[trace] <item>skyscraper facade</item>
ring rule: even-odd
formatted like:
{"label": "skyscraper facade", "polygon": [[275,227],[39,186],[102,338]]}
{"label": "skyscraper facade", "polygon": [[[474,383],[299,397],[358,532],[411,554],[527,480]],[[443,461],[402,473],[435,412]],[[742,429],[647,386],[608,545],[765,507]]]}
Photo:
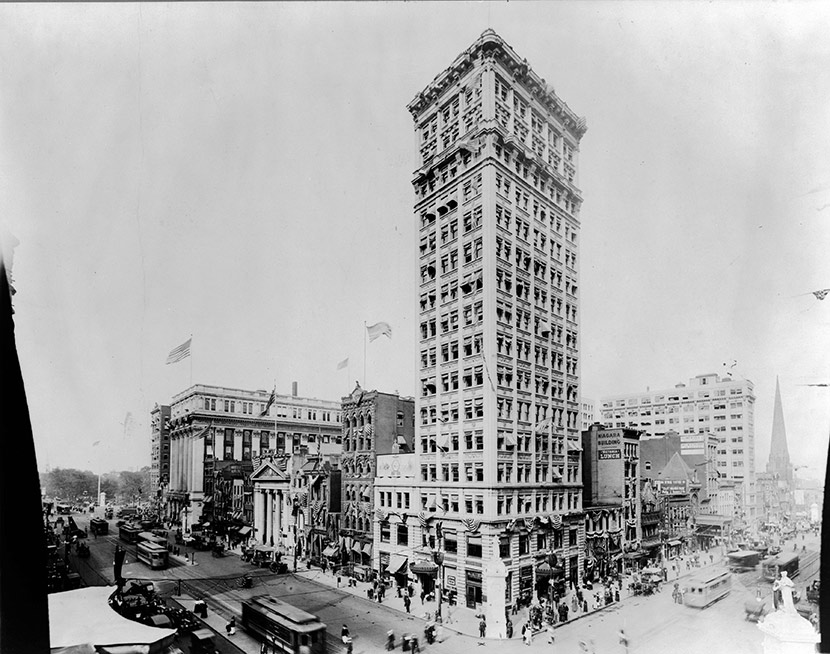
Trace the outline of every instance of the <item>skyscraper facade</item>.
{"label": "skyscraper facade", "polygon": [[717,471],[741,486],[742,516],[746,524],[751,523],[756,513],[754,412],[755,404],[754,385],[750,380],[719,377],[716,373],[695,376],[687,384],[679,384],[669,389],[615,395],[602,398],[600,402],[601,421],[607,426],[637,428],[646,433],[641,440],[651,437],[661,437],[672,431],[679,432],[684,450],[703,447],[709,433],[718,439]]}
{"label": "skyscraper facade", "polygon": [[[582,199],[578,184],[578,148],[587,126],[503,39],[488,29],[408,105],[415,124],[418,166],[412,181],[416,197],[419,332],[415,465],[422,546],[441,549],[450,541],[441,574],[468,606],[484,605],[502,623],[504,605],[527,600],[542,587],[539,566],[578,576],[584,539],[580,462],[579,215]],[[489,573],[503,563],[506,586]],[[489,623],[497,636],[500,623]]]}

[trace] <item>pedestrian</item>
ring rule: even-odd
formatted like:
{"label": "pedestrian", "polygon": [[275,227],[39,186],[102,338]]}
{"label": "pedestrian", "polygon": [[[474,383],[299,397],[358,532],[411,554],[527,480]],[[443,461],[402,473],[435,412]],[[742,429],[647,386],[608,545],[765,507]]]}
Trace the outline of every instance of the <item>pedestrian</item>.
{"label": "pedestrian", "polygon": [[235,634],[236,628],[235,617],[231,617],[230,621],[226,625],[226,631],[228,636],[231,636]]}
{"label": "pedestrian", "polygon": [[350,632],[348,626],[344,623],[341,629],[341,638],[345,644],[347,638],[350,636]]}
{"label": "pedestrian", "polygon": [[627,654],[628,650],[629,642],[626,634],[625,633],[623,628],[620,628],[619,635],[619,641],[622,646],[625,653]]}
{"label": "pedestrian", "polygon": [[481,638],[484,638],[486,634],[486,622],[484,617],[482,617],[480,622],[479,625],[479,633]]}
{"label": "pedestrian", "polygon": [[506,635],[508,639],[511,639],[513,635],[513,624],[509,617],[507,617],[506,622]]}
{"label": "pedestrian", "polygon": [[410,637],[410,649],[412,654],[416,654],[420,651],[419,647],[419,643],[416,635],[413,633]]}
{"label": "pedestrian", "polygon": [[620,597],[619,590],[615,590],[614,593],[614,600],[615,602],[619,602],[620,601]]}
{"label": "pedestrian", "polygon": [[523,641],[526,646],[531,646],[532,642],[533,633],[531,628],[529,625],[525,625],[525,628],[523,632]]}
{"label": "pedestrian", "polygon": [[420,597],[422,605],[424,604],[425,594],[426,594],[423,588],[422,589],[420,595]]}
{"label": "pedestrian", "polygon": [[584,613],[588,613],[589,609],[587,599],[583,600],[583,607],[582,609]]}
{"label": "pedestrian", "polygon": [[553,645],[555,642],[555,633],[554,626],[550,623],[547,627],[548,641],[549,644]]}
{"label": "pedestrian", "polygon": [[339,573],[337,576],[337,588],[339,588],[341,584],[342,580],[342,579]]}
{"label": "pedestrian", "polygon": [[406,612],[406,613],[410,613],[411,600],[409,596],[405,595],[403,599],[404,605]]}
{"label": "pedestrian", "polygon": [[387,633],[387,642],[386,647],[387,651],[392,651],[395,647],[395,639],[393,630],[390,629]]}

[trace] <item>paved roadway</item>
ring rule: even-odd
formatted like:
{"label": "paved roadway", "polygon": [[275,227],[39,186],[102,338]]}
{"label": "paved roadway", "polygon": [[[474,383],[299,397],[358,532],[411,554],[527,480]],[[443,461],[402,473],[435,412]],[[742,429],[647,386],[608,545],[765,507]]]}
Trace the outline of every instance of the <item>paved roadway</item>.
{"label": "paved roadway", "polygon": [[[402,633],[417,633],[422,647],[438,654],[449,654],[481,647],[499,650],[499,654],[519,654],[527,650],[517,637],[521,624],[516,624],[516,635],[512,641],[483,640],[444,628],[439,643],[427,647],[423,641],[423,610],[416,596],[412,606],[413,616],[402,612],[402,601],[392,596],[380,605],[345,590],[332,587],[329,579],[321,585],[319,572],[275,576],[246,564],[233,554],[216,559],[208,552],[196,552],[196,566],[177,561],[167,570],[152,571],[128,554],[125,577],[182,580],[183,591],[193,596],[205,596],[210,610],[226,619],[240,612],[240,599],[262,593],[270,593],[320,617],[328,625],[330,652],[339,654],[341,647],[337,638],[344,623],[349,625],[354,641],[354,654],[381,652],[387,631],[391,628],[399,638]],[[629,638],[629,652],[640,654],[692,654],[706,653],[755,654],[761,649],[762,634],[755,624],[745,620],[743,605],[761,587],[764,597],[769,597],[771,586],[760,581],[756,572],[733,576],[733,589],[727,597],[706,609],[696,609],[673,603],[671,596],[671,581],[662,592],[652,596],[627,598],[615,605],[557,628],[555,645],[551,645],[540,635],[530,647],[555,652],[580,652],[580,641],[592,641],[596,653],[624,653],[618,638],[619,628],[624,628]],[[118,533],[96,540],[90,537],[91,556],[85,563],[88,570],[83,575],[87,583],[99,583],[96,579],[112,580],[112,557]],[[805,544],[809,550],[801,556],[801,570],[795,584],[800,591],[818,574],[820,540],[809,536],[803,542],[799,535],[798,550]],[[253,589],[239,589],[235,581],[246,571],[256,576]],[[237,638],[237,644],[253,654],[259,652],[250,639]],[[717,561],[707,569],[723,570],[723,563]],[[793,542],[789,541],[783,551],[791,551]],[[87,516],[76,517],[81,527]],[[469,610],[457,606],[457,614]]]}

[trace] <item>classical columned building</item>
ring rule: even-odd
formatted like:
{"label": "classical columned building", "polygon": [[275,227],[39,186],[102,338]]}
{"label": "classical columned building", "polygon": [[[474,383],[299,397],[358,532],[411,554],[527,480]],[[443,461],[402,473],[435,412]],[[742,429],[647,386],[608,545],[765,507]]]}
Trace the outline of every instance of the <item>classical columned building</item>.
{"label": "classical columned building", "polygon": [[[170,406],[170,417],[167,423],[170,437],[170,480],[165,493],[166,517],[183,526],[210,521],[237,525],[252,525],[254,518],[253,486],[250,479],[256,457],[266,453],[306,455],[310,452],[339,453],[342,447],[339,402],[300,397],[295,394],[289,395],[205,385],[195,385],[174,396]],[[215,483],[222,481],[218,503]]]}
{"label": "classical columned building", "polygon": [[[580,465],[579,284],[578,263],[581,193],[577,185],[579,143],[587,126],[501,37],[488,29],[408,104],[417,138],[416,169],[412,182],[415,194],[417,289],[415,300],[419,319],[416,457],[415,513],[422,542],[433,543],[452,560],[452,579],[461,601],[487,614],[488,635],[504,636],[506,606],[532,601],[535,579],[549,573],[552,547],[564,533],[584,534]],[[576,584],[581,566],[568,561],[565,570],[574,570]],[[433,569],[426,561],[414,563],[421,570]]]}
{"label": "classical columned building", "polygon": [[291,515],[292,504],[290,500],[291,481],[285,460],[266,458],[251,475],[253,487],[253,521],[255,541],[276,548],[284,554],[288,546],[289,526],[286,517]]}

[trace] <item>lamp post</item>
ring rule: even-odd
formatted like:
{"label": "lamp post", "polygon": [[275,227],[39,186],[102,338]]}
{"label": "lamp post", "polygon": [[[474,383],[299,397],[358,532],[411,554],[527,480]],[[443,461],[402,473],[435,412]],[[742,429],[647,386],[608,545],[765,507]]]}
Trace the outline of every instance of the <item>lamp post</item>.
{"label": "lamp post", "polygon": [[443,586],[443,572],[444,552],[439,549],[433,552],[434,561],[438,566],[438,603],[436,615],[436,621],[442,621],[442,608]]}

